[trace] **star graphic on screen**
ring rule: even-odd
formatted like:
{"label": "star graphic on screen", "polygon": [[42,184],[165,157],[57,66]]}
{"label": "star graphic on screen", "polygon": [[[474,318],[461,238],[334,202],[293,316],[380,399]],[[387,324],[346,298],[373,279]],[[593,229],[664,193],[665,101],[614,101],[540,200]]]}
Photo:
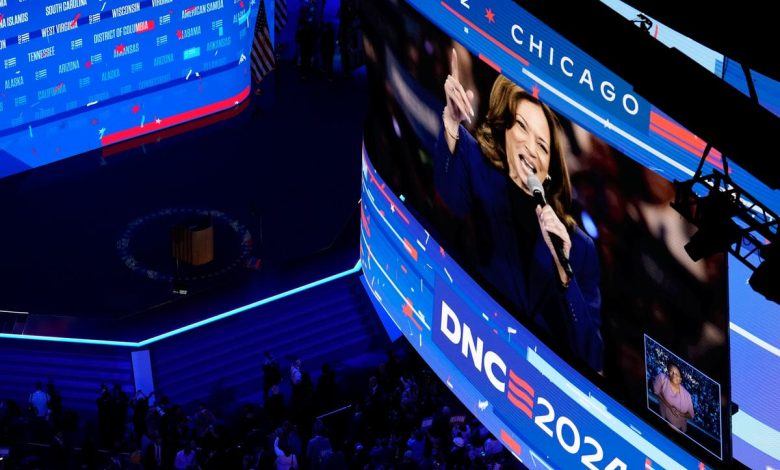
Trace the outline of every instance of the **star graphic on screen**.
{"label": "star graphic on screen", "polygon": [[91,60],[87,60],[85,63],[85,67],[87,68],[91,68],[92,66],[92,62]]}
{"label": "star graphic on screen", "polygon": [[115,51],[119,54],[121,54],[124,52],[125,48],[125,46],[121,43],[115,47]]}
{"label": "star graphic on screen", "polygon": [[486,11],[485,16],[487,19],[489,23],[495,23],[495,14],[492,10],[491,8],[486,8]]}
{"label": "star graphic on screen", "polygon": [[138,113],[140,110],[140,105],[135,103],[131,109],[131,111],[134,113]]}
{"label": "star graphic on screen", "polygon": [[155,120],[155,123],[159,125],[160,123],[161,125],[162,121],[158,116]]}

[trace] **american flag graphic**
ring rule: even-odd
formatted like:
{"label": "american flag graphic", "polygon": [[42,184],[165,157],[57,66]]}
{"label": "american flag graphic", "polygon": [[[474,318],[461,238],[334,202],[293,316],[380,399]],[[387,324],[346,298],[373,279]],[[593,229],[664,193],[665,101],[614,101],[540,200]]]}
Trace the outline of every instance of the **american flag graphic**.
{"label": "american flag graphic", "polygon": [[254,81],[258,83],[275,67],[275,61],[264,4],[264,0],[260,0],[258,16],[257,17],[251,56],[251,69]]}
{"label": "american flag graphic", "polygon": [[275,30],[278,38],[278,33],[283,29],[287,22],[287,0],[275,0]]}

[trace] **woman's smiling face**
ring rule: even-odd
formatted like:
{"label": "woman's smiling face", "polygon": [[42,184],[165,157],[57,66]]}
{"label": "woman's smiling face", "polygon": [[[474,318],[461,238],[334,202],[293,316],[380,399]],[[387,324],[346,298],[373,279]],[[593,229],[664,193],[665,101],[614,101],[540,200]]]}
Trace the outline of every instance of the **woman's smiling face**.
{"label": "woman's smiling face", "polygon": [[518,103],[515,113],[515,124],[505,132],[505,146],[508,163],[513,169],[515,181],[526,193],[531,194],[527,184],[527,178],[529,174],[535,174],[540,181],[544,181],[548,174],[550,159],[550,149],[551,141],[550,128],[543,109],[537,104],[527,100],[522,100]]}
{"label": "woman's smiling face", "polygon": [[678,386],[681,384],[682,380],[681,372],[680,371],[676,366],[672,366],[671,368],[670,366],[668,373],[670,380],[674,385]]}

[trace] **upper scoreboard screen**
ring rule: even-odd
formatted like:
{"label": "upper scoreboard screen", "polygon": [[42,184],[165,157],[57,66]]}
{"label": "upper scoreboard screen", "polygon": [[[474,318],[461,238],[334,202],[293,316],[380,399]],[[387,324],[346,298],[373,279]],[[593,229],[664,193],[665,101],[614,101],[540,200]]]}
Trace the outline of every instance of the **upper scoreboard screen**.
{"label": "upper scoreboard screen", "polygon": [[223,110],[235,105],[248,95],[250,79],[249,64],[253,28],[260,3],[253,0],[176,1],[172,0],[148,0],[124,3],[93,0],[42,1],[0,0],[0,162],[0,177],[9,175]]}

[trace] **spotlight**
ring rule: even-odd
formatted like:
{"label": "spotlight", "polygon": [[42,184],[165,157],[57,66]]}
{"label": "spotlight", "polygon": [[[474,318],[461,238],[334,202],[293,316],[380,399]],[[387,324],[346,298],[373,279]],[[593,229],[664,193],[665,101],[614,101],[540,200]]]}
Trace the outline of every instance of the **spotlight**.
{"label": "spotlight", "polygon": [[741,236],[741,229],[732,219],[736,212],[736,208],[729,194],[713,190],[708,196],[697,201],[693,210],[692,222],[699,228],[684,248],[693,261],[698,261],[719,252],[726,252],[731,245],[737,242]]}
{"label": "spotlight", "polygon": [[685,250],[694,262],[720,252],[727,252],[730,246],[738,241],[741,236],[739,227],[732,220],[720,221],[710,222],[706,225],[701,226],[684,247]]}
{"label": "spotlight", "polygon": [[756,291],[775,303],[780,303],[780,282],[777,281],[780,277],[780,250],[775,242],[762,247],[760,251],[763,261],[755,270],[749,281],[750,286]]}
{"label": "spotlight", "polygon": [[[753,289],[771,301],[780,304],[780,251],[778,235],[780,231],[780,217],[729,179],[724,158],[724,173],[714,171],[706,176],[701,173],[705,159],[711,147],[707,145],[698,169],[691,180],[681,182],[675,181],[675,198],[671,205],[686,220],[699,229],[684,248],[694,262],[718,252],[727,251],[753,271],[749,283]],[[706,191],[707,196],[698,196]]]}

